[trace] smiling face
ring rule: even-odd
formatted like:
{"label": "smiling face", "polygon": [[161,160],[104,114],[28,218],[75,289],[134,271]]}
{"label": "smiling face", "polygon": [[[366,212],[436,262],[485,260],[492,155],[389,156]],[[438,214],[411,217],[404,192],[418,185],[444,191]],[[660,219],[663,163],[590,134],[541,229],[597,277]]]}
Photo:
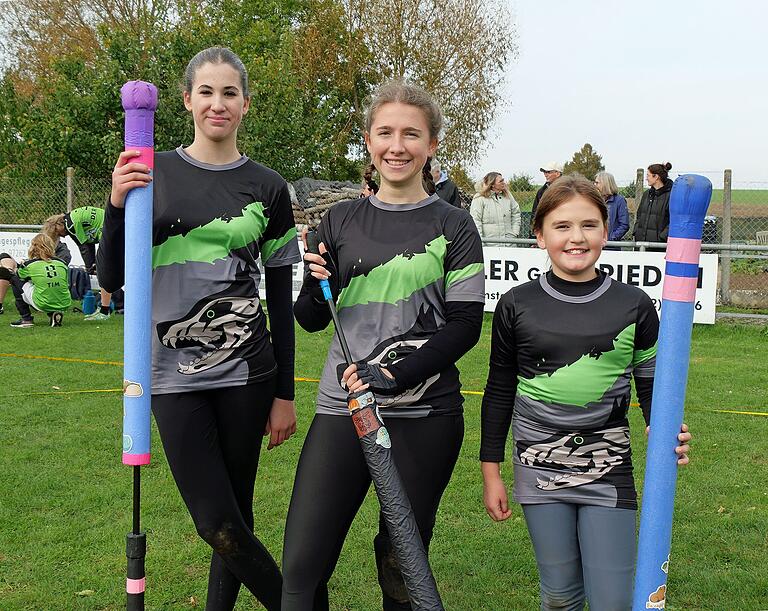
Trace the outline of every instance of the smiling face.
{"label": "smiling face", "polygon": [[428,121],[423,111],[418,107],[398,102],[388,102],[378,108],[371,123],[370,131],[365,133],[365,141],[372,160],[381,177],[381,186],[379,197],[387,197],[380,192],[392,189],[400,191],[423,191],[422,182],[422,171],[428,158],[434,154],[438,141],[430,135]]}
{"label": "smiling face", "polygon": [[550,211],[544,218],[540,230],[536,231],[536,238],[540,248],[545,248],[551,261],[554,273],[560,278],[571,281],[582,282],[595,278],[596,274],[594,266],[600,255],[607,238],[607,228],[602,219],[600,211],[596,205],[581,195],[575,195]]}
{"label": "smiling face", "polygon": [[186,107],[192,114],[195,127],[195,140],[204,139],[213,142],[223,142],[235,139],[239,125],[249,106],[249,98],[244,98],[240,76],[235,68],[226,63],[204,63],[196,72],[191,92],[184,92],[184,102]]}

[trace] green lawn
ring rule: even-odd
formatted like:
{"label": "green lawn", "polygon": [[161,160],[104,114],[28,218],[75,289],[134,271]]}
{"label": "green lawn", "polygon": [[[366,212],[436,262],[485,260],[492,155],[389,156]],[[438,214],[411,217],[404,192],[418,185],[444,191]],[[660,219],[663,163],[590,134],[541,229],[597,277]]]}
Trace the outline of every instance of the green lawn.
{"label": "green lawn", "polygon": [[[11,315],[0,316],[0,372],[0,609],[124,609],[124,541],[131,524],[131,470],[120,463],[122,407],[119,392],[77,392],[120,388],[123,370],[117,365],[27,358],[23,355],[111,361],[121,361],[122,319],[118,316],[104,323],[85,323],[81,315],[67,314],[62,328],[10,329]],[[768,413],[767,327],[720,325],[695,327],[686,419],[694,432],[693,463],[682,473],[678,487],[668,610],[768,609],[767,539],[768,525],[768,417],[712,412],[716,409]],[[533,610],[538,608],[536,569],[519,507],[507,523],[493,524],[483,512],[478,461],[480,396],[466,396],[467,434],[457,469],[441,506],[430,557],[448,610]],[[168,470],[158,437],[155,433],[152,464],[142,469],[143,500],[142,523],[148,532],[147,609],[203,608],[209,551],[197,537]],[[297,456],[313,410],[314,382],[298,382],[297,395],[300,417],[299,434],[283,447],[264,453],[255,498],[259,537],[280,558],[283,528]],[[376,498],[370,494],[354,525],[331,584],[332,609],[376,610],[378,598],[372,544],[376,526]],[[298,332],[297,376],[317,378],[330,333],[311,335]],[[460,362],[465,389],[477,391],[483,388],[488,356],[490,317],[479,345]],[[644,464],[644,434],[638,409],[632,412],[638,481]],[[242,592],[237,609],[259,609],[248,592]]]}

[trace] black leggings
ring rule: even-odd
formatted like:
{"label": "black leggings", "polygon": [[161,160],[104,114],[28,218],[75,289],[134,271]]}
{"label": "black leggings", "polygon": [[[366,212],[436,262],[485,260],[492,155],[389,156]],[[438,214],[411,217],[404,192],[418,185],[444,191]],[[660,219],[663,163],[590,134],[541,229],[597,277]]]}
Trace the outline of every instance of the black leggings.
{"label": "black leggings", "polygon": [[171,471],[199,534],[213,549],[209,574],[207,610],[230,610],[234,607],[241,582],[269,610],[279,610],[282,581],[278,567],[269,552],[253,534],[253,492],[263,433],[272,403],[275,381],[271,380],[257,384],[204,391],[152,396],[152,407]]}
{"label": "black leggings", "polygon": [[[287,520],[283,556],[283,611],[323,611],[329,608],[327,584],[334,570],[349,528],[369,488],[371,480],[351,418],[346,416],[316,415],[308,432],[299,462]],[[459,453],[464,433],[463,417],[459,415],[412,419],[390,418],[385,422],[391,438],[393,455],[413,508],[423,543],[428,550],[440,499],[449,481]],[[392,551],[386,526],[380,514],[379,531],[373,541],[384,610],[411,610],[400,571]]]}

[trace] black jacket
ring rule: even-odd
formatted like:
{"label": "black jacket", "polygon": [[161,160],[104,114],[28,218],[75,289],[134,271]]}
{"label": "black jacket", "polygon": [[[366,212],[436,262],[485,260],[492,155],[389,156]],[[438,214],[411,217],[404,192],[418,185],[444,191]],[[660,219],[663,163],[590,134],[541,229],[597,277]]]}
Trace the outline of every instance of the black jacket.
{"label": "black jacket", "polygon": [[456,207],[461,207],[461,202],[458,189],[455,183],[449,178],[436,184],[436,192],[441,199]]}
{"label": "black jacket", "polygon": [[669,202],[673,181],[667,177],[663,186],[659,189],[651,188],[643,193],[636,215],[636,220],[633,232],[636,241],[666,242],[668,237],[670,219],[669,214]]}

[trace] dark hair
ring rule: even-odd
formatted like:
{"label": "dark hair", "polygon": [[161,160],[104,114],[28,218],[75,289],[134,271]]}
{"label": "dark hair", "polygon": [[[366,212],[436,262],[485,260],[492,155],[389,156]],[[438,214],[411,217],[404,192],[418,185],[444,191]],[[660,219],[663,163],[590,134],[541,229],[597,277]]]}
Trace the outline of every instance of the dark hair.
{"label": "dark hair", "polygon": [[366,132],[370,132],[374,117],[379,108],[387,103],[401,103],[417,107],[424,113],[429,126],[430,138],[438,139],[443,123],[443,117],[441,109],[432,96],[422,88],[402,80],[396,79],[387,82],[373,92],[366,107],[364,115],[364,128]]}
{"label": "dark hair", "polygon": [[432,158],[428,157],[424,166],[422,170],[422,176],[423,186],[428,195],[432,195],[436,193],[436,185],[435,185],[431,170]]}
{"label": "dark hair", "polygon": [[184,73],[183,89],[186,93],[191,94],[194,81],[197,72],[200,67],[207,63],[215,64],[228,64],[239,73],[243,97],[249,98],[248,75],[242,60],[232,51],[228,48],[224,47],[210,47],[197,53],[188,63]]}
{"label": "dark hair", "polygon": [[363,178],[368,188],[375,194],[378,192],[379,186],[373,179],[373,174],[376,168],[372,162],[364,168]]}
{"label": "dark hair", "polygon": [[647,167],[648,171],[660,177],[663,183],[668,179],[668,173],[672,168],[672,164],[668,162],[663,163],[665,164],[652,164]]}
{"label": "dark hair", "polygon": [[542,231],[544,218],[548,214],[567,201],[576,196],[582,196],[596,206],[600,212],[603,223],[607,226],[608,213],[606,204],[602,195],[595,185],[583,177],[571,175],[566,175],[560,177],[547,188],[537,207],[533,223],[533,229],[534,233]]}

